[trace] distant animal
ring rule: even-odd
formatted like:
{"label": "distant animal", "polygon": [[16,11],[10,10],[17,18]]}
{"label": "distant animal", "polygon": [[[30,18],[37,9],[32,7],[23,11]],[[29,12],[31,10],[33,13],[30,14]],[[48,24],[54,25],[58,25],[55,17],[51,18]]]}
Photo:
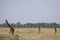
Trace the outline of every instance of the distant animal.
{"label": "distant animal", "polygon": [[14,35],[14,31],[15,31],[13,27],[9,24],[7,20],[5,20],[7,24],[10,29],[10,34],[11,32],[12,36]]}
{"label": "distant animal", "polygon": [[54,26],[55,34],[57,31],[56,26],[55,28]]}
{"label": "distant animal", "polygon": [[40,33],[40,25],[38,28],[39,31],[37,32]]}

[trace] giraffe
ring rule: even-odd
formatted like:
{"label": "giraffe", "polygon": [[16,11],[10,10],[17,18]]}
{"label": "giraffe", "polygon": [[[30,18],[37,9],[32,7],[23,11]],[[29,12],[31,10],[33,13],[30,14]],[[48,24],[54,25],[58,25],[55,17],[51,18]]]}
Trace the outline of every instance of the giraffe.
{"label": "giraffe", "polygon": [[38,30],[39,30],[38,32],[39,34],[41,29],[39,25]]}
{"label": "giraffe", "polygon": [[11,32],[12,36],[14,35],[14,31],[15,31],[13,27],[9,24],[7,20],[6,21],[5,19],[6,23],[10,29],[10,34]]}
{"label": "giraffe", "polygon": [[57,30],[55,26],[53,24],[54,31],[55,29],[55,35],[57,32]]}

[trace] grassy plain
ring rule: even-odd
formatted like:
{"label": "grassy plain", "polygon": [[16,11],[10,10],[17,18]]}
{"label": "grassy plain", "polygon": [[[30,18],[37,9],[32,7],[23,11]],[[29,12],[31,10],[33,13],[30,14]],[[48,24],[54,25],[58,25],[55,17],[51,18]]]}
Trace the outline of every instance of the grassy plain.
{"label": "grassy plain", "polygon": [[15,33],[13,37],[10,33],[9,35],[9,28],[0,28],[0,40],[60,40],[60,28],[57,28],[57,32],[56,35],[53,28],[41,28],[41,30],[39,34],[38,32],[38,28],[15,28]]}

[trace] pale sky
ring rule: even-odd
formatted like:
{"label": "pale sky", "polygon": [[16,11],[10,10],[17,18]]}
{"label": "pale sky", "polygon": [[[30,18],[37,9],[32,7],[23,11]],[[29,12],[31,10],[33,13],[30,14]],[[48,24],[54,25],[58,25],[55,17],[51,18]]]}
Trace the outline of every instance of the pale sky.
{"label": "pale sky", "polygon": [[10,22],[8,23],[14,23],[18,22],[23,23],[29,23],[27,22],[32,23],[39,23],[37,22],[41,23],[39,22],[44,22],[48,23],[55,22],[60,24],[60,0],[0,0],[0,24],[3,23],[5,23],[5,19],[6,19]]}

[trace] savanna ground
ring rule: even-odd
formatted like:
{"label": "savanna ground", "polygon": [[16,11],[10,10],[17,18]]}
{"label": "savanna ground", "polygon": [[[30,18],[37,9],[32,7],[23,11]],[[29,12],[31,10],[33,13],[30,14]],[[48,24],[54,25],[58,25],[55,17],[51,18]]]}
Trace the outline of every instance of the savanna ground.
{"label": "savanna ground", "polygon": [[53,28],[41,28],[41,30],[39,34],[38,32],[38,28],[15,28],[15,33],[13,37],[10,33],[9,35],[9,28],[0,28],[0,40],[60,40],[60,28],[57,28],[57,32],[56,35]]}

